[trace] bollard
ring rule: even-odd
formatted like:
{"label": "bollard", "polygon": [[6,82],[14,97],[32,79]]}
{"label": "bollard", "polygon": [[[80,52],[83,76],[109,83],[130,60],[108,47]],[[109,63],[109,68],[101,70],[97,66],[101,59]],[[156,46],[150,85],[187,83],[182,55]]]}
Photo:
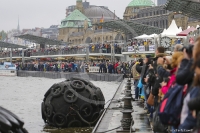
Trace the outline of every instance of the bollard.
{"label": "bollard", "polygon": [[122,111],[123,115],[121,122],[121,125],[123,130],[127,130],[130,131],[130,129],[132,126],[132,114],[131,116],[132,110],[122,110],[121,113]]}
{"label": "bollard", "polygon": [[125,95],[124,100],[124,109],[132,109],[132,107],[133,107],[131,102],[132,98],[130,97],[126,97]]}
{"label": "bollard", "polygon": [[132,129],[132,127],[134,123],[134,121],[132,117],[133,108],[132,103],[131,85],[131,81],[130,77],[127,81],[125,93],[125,97],[123,98],[124,104],[123,110],[121,111],[123,115],[122,117],[121,124],[122,129],[115,131],[118,133],[129,133],[134,132],[136,131]]}
{"label": "bollard", "polygon": [[127,97],[132,97],[131,90],[131,81],[128,81],[126,86],[125,95]]}

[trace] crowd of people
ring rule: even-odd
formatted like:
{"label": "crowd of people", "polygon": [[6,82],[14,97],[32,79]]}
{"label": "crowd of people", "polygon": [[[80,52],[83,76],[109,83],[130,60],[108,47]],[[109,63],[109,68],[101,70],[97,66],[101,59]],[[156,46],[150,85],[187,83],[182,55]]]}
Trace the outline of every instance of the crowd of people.
{"label": "crowd of people", "polygon": [[[81,45],[79,46],[68,46],[60,48],[59,47],[55,48],[40,48],[28,49],[24,50],[24,56],[27,57],[41,55],[53,55],[70,54],[85,54],[86,52],[86,46],[81,46]],[[90,44],[89,47],[89,52],[92,53],[111,53],[111,44]],[[118,45],[119,44],[114,44],[114,50],[116,54],[121,54],[122,50],[122,46]],[[0,50],[0,57],[9,57],[10,55],[10,51],[8,50]],[[22,56],[22,50],[17,50],[17,49],[12,51],[12,56]]]}
{"label": "crowd of people", "polygon": [[144,99],[144,109],[146,110],[153,127],[154,132],[161,132],[168,133],[168,131],[175,133],[183,133],[187,132],[200,133],[200,53],[200,36],[194,45],[190,45],[184,48],[183,45],[177,44],[172,55],[170,56],[166,55],[164,47],[158,47],[156,53],[156,57],[151,57],[151,55],[146,55],[145,59],[139,59],[132,67],[131,71],[134,79],[135,93],[135,100]]}
{"label": "crowd of people", "polygon": [[73,61],[63,62],[57,61],[59,62],[27,62],[24,64],[20,63],[22,62],[17,62],[16,65],[17,70],[32,71],[44,71],[63,72],[80,72],[84,73],[85,72],[89,72],[89,67],[99,67],[99,69],[98,73],[103,73],[118,74],[122,74],[126,75],[131,72],[130,71],[130,70],[134,62],[124,62],[118,61],[114,62],[106,61],[92,61],[88,62],[84,61]]}

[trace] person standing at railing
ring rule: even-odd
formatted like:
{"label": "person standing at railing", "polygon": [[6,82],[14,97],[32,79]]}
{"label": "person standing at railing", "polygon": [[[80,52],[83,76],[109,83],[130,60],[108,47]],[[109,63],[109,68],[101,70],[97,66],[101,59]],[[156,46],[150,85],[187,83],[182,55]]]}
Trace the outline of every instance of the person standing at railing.
{"label": "person standing at railing", "polygon": [[99,73],[102,73],[103,71],[103,63],[102,62],[98,65],[100,66],[99,69]]}
{"label": "person standing at railing", "polygon": [[109,61],[108,67],[108,71],[111,75],[112,74],[113,66],[114,65],[110,62]]}

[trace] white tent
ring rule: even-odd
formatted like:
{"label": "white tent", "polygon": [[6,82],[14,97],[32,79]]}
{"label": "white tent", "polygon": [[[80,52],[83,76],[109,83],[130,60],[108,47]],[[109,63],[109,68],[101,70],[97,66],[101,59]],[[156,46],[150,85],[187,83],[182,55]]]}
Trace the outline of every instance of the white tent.
{"label": "white tent", "polygon": [[182,32],[182,27],[179,27],[180,32]]}
{"label": "white tent", "polygon": [[165,34],[165,33],[167,30],[165,28],[161,34]]}
{"label": "white tent", "polygon": [[158,35],[154,33],[154,34],[149,35],[150,38],[153,38],[158,36]]}
{"label": "white tent", "polygon": [[196,29],[200,27],[198,24],[196,27]]}
{"label": "white tent", "polygon": [[134,38],[137,39],[150,39],[152,38],[145,34],[142,35]]}
{"label": "white tent", "polygon": [[175,20],[172,20],[172,22],[168,29],[165,31],[164,29],[163,33],[161,33],[162,36],[175,37],[176,37],[176,34],[180,33],[182,30],[179,29],[176,24]]}

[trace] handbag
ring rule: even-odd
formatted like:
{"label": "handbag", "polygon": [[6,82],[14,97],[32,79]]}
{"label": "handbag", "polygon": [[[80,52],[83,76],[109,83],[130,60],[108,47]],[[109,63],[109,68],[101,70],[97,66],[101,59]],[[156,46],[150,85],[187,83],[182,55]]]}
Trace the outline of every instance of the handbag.
{"label": "handbag", "polygon": [[147,103],[147,104],[151,106],[154,106],[154,96],[151,92],[148,98]]}
{"label": "handbag", "polygon": [[158,115],[159,110],[159,106],[153,114],[153,119],[152,124],[154,133],[155,132],[165,132],[166,131],[166,127],[162,124]]}

